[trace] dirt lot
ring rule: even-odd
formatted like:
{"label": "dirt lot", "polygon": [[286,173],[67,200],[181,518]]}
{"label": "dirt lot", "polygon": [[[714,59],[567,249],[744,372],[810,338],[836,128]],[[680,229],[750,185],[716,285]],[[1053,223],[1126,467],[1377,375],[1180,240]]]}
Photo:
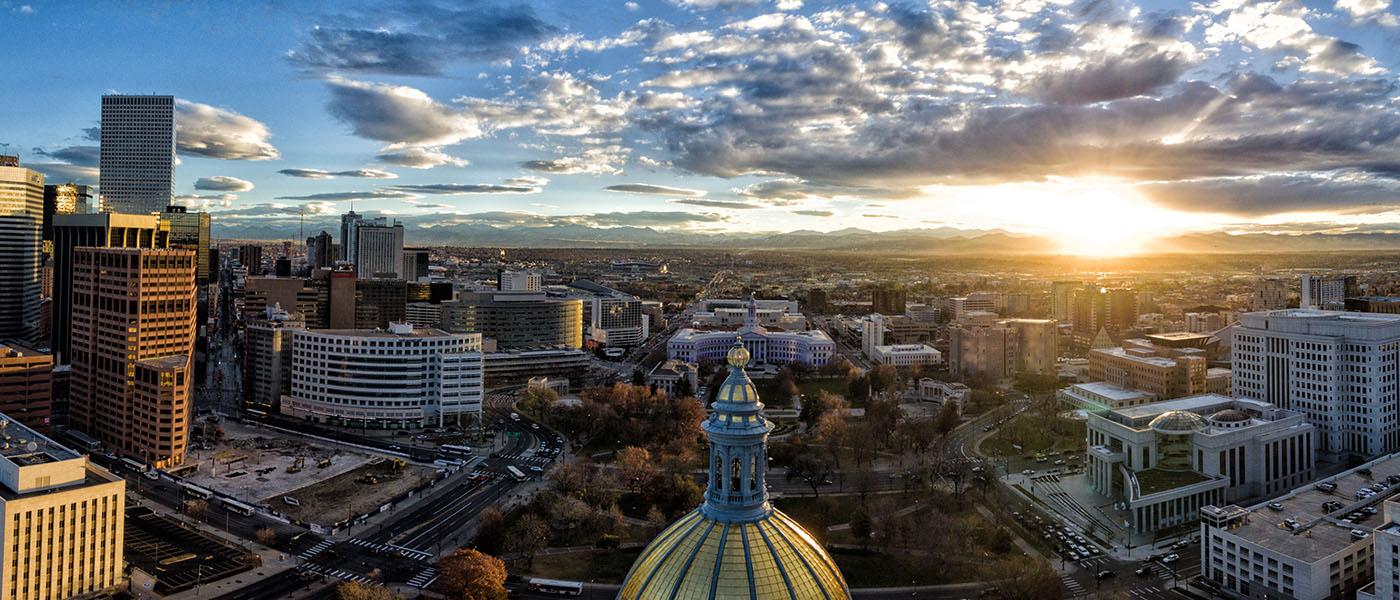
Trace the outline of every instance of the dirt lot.
{"label": "dirt lot", "polygon": [[[393,459],[375,460],[329,479],[294,490],[286,494],[300,501],[300,506],[285,505],[280,494],[263,500],[287,517],[327,525],[345,519],[351,515],[364,513],[431,479],[435,469],[413,465],[402,466]],[[375,478],[378,483],[370,483],[366,476]]]}
{"label": "dirt lot", "polygon": [[[276,510],[282,510],[281,495],[353,470],[367,463],[377,455],[265,429],[224,421],[221,425],[224,437],[207,450],[191,449],[190,460],[200,465],[197,472],[185,476],[194,484],[228,494],[252,504],[262,504],[268,499],[277,499],[277,504],[269,504]],[[286,472],[300,457],[304,463],[296,473]],[[328,459],[328,467],[317,466]]]}

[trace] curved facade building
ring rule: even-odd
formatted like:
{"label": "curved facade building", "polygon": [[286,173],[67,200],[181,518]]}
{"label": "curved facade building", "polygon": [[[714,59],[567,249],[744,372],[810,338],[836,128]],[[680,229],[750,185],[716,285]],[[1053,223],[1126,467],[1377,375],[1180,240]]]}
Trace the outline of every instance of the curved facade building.
{"label": "curved facade building", "polygon": [[499,350],[553,347],[576,349],[583,346],[583,302],[578,299],[548,297],[541,293],[500,292],[496,293],[464,293],[456,303],[441,305],[442,324],[445,329],[456,332],[474,332],[495,340]]}
{"label": "curved facade building", "polygon": [[435,329],[414,329],[411,325],[395,323],[387,330],[297,330],[293,337],[290,393],[282,398],[280,411],[287,415],[326,424],[358,428],[394,429],[461,424],[480,414],[483,390],[481,340],[479,335],[451,334]]}
{"label": "curved facade building", "polygon": [[731,345],[726,357],[731,372],[717,393],[713,411],[702,426],[710,442],[709,477],[704,503],[663,531],[637,558],[619,590],[618,600],[669,598],[676,600],[701,600],[728,599],[849,600],[850,592],[841,573],[827,552],[796,522],[770,505],[765,479],[767,462],[766,442],[773,425],[762,416],[763,405],[744,369],[751,357],[744,346],[735,342],[731,333]]}

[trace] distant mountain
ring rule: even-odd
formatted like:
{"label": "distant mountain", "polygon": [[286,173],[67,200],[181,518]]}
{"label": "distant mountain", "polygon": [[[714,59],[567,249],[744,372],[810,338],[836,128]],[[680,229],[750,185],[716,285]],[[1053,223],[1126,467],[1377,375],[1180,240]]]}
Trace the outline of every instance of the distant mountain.
{"label": "distant mountain", "polygon": [[[406,219],[406,242],[411,245],[438,245],[504,247],[679,247],[929,254],[1058,254],[1060,245],[1048,237],[1012,233],[1001,230],[961,229],[950,227],[908,229],[876,232],[853,227],[829,232],[798,230],[787,232],[703,232],[660,230],[648,227],[597,227],[584,224],[514,225],[438,222],[410,217]],[[1400,235],[1379,233],[1322,234],[1230,234],[1215,232],[1182,235],[1155,240],[1145,249],[1150,253],[1261,253],[1350,251],[1400,251]],[[215,212],[214,236],[223,239],[295,239],[299,224],[283,221],[252,221],[220,222]],[[321,230],[338,231],[337,221],[321,217],[304,225],[308,235]]]}

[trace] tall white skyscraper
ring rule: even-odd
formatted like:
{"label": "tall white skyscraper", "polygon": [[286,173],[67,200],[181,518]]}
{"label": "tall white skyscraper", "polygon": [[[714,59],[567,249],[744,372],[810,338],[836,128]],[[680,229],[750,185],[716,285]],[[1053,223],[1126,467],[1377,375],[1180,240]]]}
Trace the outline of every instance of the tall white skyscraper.
{"label": "tall white skyscraper", "polygon": [[356,263],[356,254],[357,239],[356,237],[357,229],[362,220],[362,215],[358,214],[352,210],[347,213],[342,215],[340,232],[341,234],[340,240],[341,250],[339,259],[352,263]]}
{"label": "tall white skyscraper", "polygon": [[371,221],[362,221],[355,229],[355,263],[357,276],[361,278],[372,278],[387,275],[397,278],[403,278],[403,245],[404,233],[403,226],[397,221],[390,223],[382,216]]}
{"label": "tall white skyscraper", "polygon": [[105,212],[144,214],[162,212],[173,201],[176,133],[174,111],[175,101],[173,96],[145,95],[104,95],[102,99],[100,148],[100,193],[103,199],[102,205]]}
{"label": "tall white skyscraper", "polygon": [[1400,450],[1400,394],[1395,381],[1400,368],[1400,315],[1293,309],[1244,314],[1233,336],[1232,361],[1234,397],[1268,402],[1282,408],[1300,411],[1322,433],[1316,437],[1319,451],[1345,457],[1368,458]]}
{"label": "tall white skyscraper", "polygon": [[0,340],[11,339],[32,342],[37,337],[40,308],[40,265],[44,195],[44,175],[38,172],[18,166],[18,161],[13,157],[3,157],[9,160],[0,160]]}

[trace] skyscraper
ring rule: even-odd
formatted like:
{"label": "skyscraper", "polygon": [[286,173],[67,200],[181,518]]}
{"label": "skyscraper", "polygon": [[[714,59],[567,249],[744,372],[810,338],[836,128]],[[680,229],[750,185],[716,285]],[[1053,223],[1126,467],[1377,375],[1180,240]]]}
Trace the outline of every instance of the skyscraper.
{"label": "skyscraper", "polygon": [[32,341],[37,337],[40,312],[40,277],[42,228],[44,212],[44,177],[41,173],[19,166],[17,159],[5,163],[17,166],[0,166],[0,340],[9,339]]}
{"label": "skyscraper", "polygon": [[259,276],[263,274],[262,261],[262,247],[257,245],[245,245],[239,247],[239,263],[246,268],[249,276]]}
{"label": "skyscraper", "polygon": [[249,321],[246,328],[246,352],[244,370],[244,400],[246,408],[275,412],[279,410],[281,396],[290,392],[290,380],[292,337],[295,331],[306,329],[306,322],[277,306],[266,307],[261,318]]}
{"label": "skyscraper", "polygon": [[207,284],[211,278],[210,253],[210,214],[206,212],[189,212],[184,206],[169,206],[161,215],[161,219],[169,224],[169,247],[195,250],[197,254],[197,282],[201,285]]}
{"label": "skyscraper", "polygon": [[1301,278],[1300,295],[1300,307],[1327,310],[1344,310],[1346,298],[1358,296],[1360,294],[1356,276],[1303,274]]}
{"label": "skyscraper", "polygon": [[52,402],[53,357],[49,354],[13,343],[0,343],[0,411],[34,429],[49,431]]}
{"label": "skyscraper", "polygon": [[314,237],[308,237],[306,241],[307,247],[306,251],[308,268],[312,270],[331,267],[338,258],[333,253],[333,243],[332,236],[324,230]]}
{"label": "skyscraper", "polygon": [[85,432],[119,452],[162,468],[182,464],[185,455],[193,378],[191,371],[196,329],[195,251],[182,249],[98,248],[80,247],[74,253],[72,339],[71,427]]}
{"label": "skyscraper", "polygon": [[355,254],[357,247],[357,229],[363,217],[352,210],[342,216],[340,234],[341,232],[340,242],[342,254],[339,259],[352,263],[356,263],[356,258]]}
{"label": "skyscraper", "polygon": [[133,214],[160,213],[173,202],[176,130],[174,116],[175,102],[173,96],[145,95],[104,95],[102,99],[100,144],[100,189],[104,211]]}
{"label": "skyscraper", "polygon": [[50,344],[56,364],[62,365],[70,363],[69,349],[71,344],[73,276],[73,255],[77,247],[154,248],[166,248],[169,240],[168,225],[154,215],[103,214],[59,214],[54,217],[54,228],[52,325]]}
{"label": "skyscraper", "polygon": [[370,221],[360,222],[356,228],[355,239],[356,248],[354,262],[358,276],[363,279],[387,276],[399,279],[404,278],[404,251],[403,247],[404,233],[403,226],[398,221],[388,222],[383,216]]}
{"label": "skyscraper", "polygon": [[[46,246],[50,246],[53,240],[52,229],[53,216],[57,214],[85,214],[94,212],[95,203],[91,186],[68,183],[67,184],[49,185],[44,185],[44,205],[43,236]],[[45,250],[51,253],[51,247]]]}

